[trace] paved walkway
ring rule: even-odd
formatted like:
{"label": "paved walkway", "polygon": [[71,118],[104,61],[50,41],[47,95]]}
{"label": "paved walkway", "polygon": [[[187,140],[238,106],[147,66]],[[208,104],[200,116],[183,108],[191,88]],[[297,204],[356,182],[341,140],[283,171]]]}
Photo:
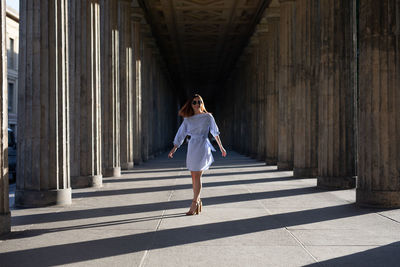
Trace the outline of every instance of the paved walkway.
{"label": "paved walkway", "polygon": [[12,233],[0,243],[0,266],[51,266],[62,265],[85,266],[303,266],[313,265],[330,266],[400,266],[400,210],[377,210],[356,208],[354,204],[355,190],[325,191],[315,189],[316,179],[294,179],[291,172],[279,172],[276,168],[231,152],[226,159],[216,156],[216,162],[203,178],[203,196],[204,212],[199,216],[184,216],[191,202],[192,193],[189,173],[185,170],[184,153],[181,149],[173,160],[167,159],[167,153],[124,173],[121,178],[104,178],[104,187],[98,190],[92,189],[73,190],[73,206],[12,210]]}

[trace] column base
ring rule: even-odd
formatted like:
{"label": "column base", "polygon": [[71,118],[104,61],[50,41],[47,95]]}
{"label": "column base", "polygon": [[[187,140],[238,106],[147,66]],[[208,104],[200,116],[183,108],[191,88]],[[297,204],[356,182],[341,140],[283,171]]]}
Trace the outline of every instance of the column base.
{"label": "column base", "polygon": [[122,163],[121,165],[121,169],[124,170],[132,170],[134,167],[134,162],[129,162],[125,163]]}
{"label": "column base", "polygon": [[250,152],[249,157],[253,159],[257,159],[258,155],[255,153],[251,153]]}
{"label": "column base", "polygon": [[279,162],[278,160],[277,165],[277,167],[279,171],[292,171],[293,169],[293,162]]}
{"label": "column base", "polygon": [[400,191],[363,191],[357,188],[356,193],[356,205],[363,207],[382,208],[400,208]]}
{"label": "column base", "polygon": [[50,190],[37,191],[35,190],[16,190],[15,195],[15,206],[23,208],[40,207],[54,205],[70,205],[72,202],[71,192],[71,188],[66,188],[68,189]]}
{"label": "column base", "polygon": [[267,165],[277,165],[277,160],[273,158],[267,158],[265,161]]}
{"label": "column base", "polygon": [[265,161],[265,156],[261,154],[258,154],[257,156],[257,160],[261,161]]}
{"label": "column base", "polygon": [[136,159],[138,160],[134,160],[134,165],[140,165],[144,162],[140,159]]}
{"label": "column base", "polygon": [[352,177],[317,177],[317,187],[323,189],[348,189],[355,188],[356,184],[356,177],[354,176]]}
{"label": "column base", "polygon": [[102,186],[102,175],[96,175],[94,176],[85,176],[71,177],[71,186],[73,189],[78,188],[82,188],[93,187],[97,188]]}
{"label": "column base", "polygon": [[114,167],[112,168],[108,168],[104,170],[104,177],[120,177],[121,175],[121,167]]}
{"label": "column base", "polygon": [[296,178],[314,178],[316,177],[318,173],[318,169],[316,168],[298,168],[294,167],[293,170],[293,176]]}
{"label": "column base", "polygon": [[7,213],[0,214],[0,236],[4,234],[6,234],[10,232],[11,230],[11,215],[9,212]]}

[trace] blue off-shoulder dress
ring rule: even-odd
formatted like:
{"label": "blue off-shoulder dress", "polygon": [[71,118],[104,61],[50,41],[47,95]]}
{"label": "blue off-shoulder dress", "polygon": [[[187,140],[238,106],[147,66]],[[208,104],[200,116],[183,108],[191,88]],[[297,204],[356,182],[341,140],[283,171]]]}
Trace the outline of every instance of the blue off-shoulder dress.
{"label": "blue off-shoulder dress", "polygon": [[215,151],[208,138],[209,131],[214,137],[220,135],[219,130],[216,124],[213,116],[209,113],[199,113],[201,114],[194,115],[190,117],[186,117],[179,128],[177,133],[174,139],[174,145],[180,147],[184,140],[187,135],[191,136],[190,137],[188,148],[186,162],[187,168],[191,171],[202,171],[207,170],[214,161],[211,151]]}

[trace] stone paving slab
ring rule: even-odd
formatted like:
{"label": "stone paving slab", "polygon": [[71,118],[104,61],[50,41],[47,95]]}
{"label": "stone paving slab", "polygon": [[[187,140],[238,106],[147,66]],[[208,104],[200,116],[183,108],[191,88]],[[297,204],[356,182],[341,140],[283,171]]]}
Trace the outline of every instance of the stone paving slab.
{"label": "stone paving slab", "polygon": [[123,173],[121,177],[104,178],[104,187],[97,188],[73,190],[73,204],[67,208],[58,206],[34,209],[12,209],[12,233],[0,239],[0,266],[200,266],[396,266],[400,261],[400,209],[384,210],[359,208],[355,206],[355,190],[345,190],[329,191],[316,189],[316,179],[295,179],[292,172],[280,172],[273,166],[267,166],[263,163],[230,151],[227,159],[215,154],[216,162],[204,176],[202,198],[205,210],[198,216],[185,216],[192,199],[191,178],[185,167],[185,151],[180,149],[173,160],[167,159],[167,153]]}

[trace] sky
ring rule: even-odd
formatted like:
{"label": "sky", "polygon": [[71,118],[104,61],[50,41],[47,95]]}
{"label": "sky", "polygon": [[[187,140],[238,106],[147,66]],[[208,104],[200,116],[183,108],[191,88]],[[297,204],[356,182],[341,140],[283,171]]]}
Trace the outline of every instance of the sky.
{"label": "sky", "polygon": [[19,13],[19,0],[6,0],[6,5],[10,7]]}

